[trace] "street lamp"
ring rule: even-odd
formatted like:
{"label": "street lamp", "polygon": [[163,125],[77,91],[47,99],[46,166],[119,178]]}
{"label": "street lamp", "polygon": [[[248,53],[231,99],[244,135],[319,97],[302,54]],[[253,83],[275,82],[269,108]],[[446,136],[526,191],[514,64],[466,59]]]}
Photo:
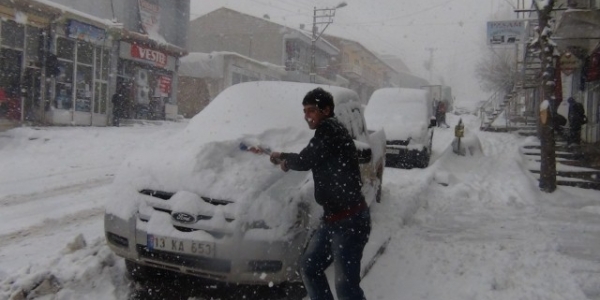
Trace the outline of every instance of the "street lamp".
{"label": "street lamp", "polygon": [[[310,78],[310,82],[315,84],[316,80],[316,42],[321,36],[327,27],[333,22],[333,18],[337,9],[347,6],[347,2],[340,2],[336,7],[332,8],[316,9],[318,8],[314,7],[313,18],[312,34],[311,45],[311,53]],[[325,24],[325,26],[319,33],[318,24]],[[318,16],[317,12],[321,12]]]}

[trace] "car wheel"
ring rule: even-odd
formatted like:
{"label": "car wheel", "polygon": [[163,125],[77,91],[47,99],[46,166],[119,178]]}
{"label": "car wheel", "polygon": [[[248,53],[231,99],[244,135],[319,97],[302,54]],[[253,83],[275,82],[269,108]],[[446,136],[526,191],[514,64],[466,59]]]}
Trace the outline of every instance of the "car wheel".
{"label": "car wheel", "polygon": [[430,151],[426,148],[425,148],[419,153],[418,153],[416,158],[415,159],[415,166],[419,168],[427,168],[429,165],[430,156]]}

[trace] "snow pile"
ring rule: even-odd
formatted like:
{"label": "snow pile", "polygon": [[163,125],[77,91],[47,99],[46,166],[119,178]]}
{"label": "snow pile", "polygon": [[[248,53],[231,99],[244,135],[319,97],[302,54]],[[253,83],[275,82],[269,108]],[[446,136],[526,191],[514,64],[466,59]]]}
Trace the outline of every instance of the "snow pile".
{"label": "snow pile", "polygon": [[129,292],[127,286],[122,283],[127,281],[124,277],[124,263],[114,255],[105,243],[104,238],[98,238],[89,246],[80,234],[62,250],[62,256],[56,257],[46,264],[30,265],[3,279],[0,283],[0,299],[71,299],[75,300],[82,299],[125,299]]}

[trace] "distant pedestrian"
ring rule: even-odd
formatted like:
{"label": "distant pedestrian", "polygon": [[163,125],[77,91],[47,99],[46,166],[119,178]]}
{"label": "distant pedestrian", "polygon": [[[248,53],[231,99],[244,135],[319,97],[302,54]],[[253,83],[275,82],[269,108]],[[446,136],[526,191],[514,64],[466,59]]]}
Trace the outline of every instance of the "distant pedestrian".
{"label": "distant pedestrian", "polygon": [[582,125],[587,124],[587,119],[582,103],[576,102],[574,98],[570,97],[568,100],[569,106],[568,118],[570,131],[569,130],[569,134],[567,146],[575,145],[579,145],[581,141],[581,131]]}
{"label": "distant pedestrian", "polygon": [[121,84],[118,88],[116,93],[112,96],[113,112],[113,126],[120,126],[120,120],[123,116],[125,107],[125,89]]}
{"label": "distant pedestrian", "polygon": [[446,115],[447,109],[446,102],[442,100],[440,100],[437,105],[436,109],[436,113],[437,125],[439,127],[449,128],[450,127],[446,122]]}

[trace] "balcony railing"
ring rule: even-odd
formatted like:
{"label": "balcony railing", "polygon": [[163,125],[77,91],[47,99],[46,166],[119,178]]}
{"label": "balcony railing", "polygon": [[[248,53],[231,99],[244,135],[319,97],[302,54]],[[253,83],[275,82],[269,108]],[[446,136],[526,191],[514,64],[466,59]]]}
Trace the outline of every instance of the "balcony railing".
{"label": "balcony railing", "polygon": [[568,0],[567,3],[568,8],[577,9],[598,9],[600,5],[600,1],[598,0]]}
{"label": "balcony railing", "polygon": [[361,77],[363,73],[362,71],[362,67],[356,65],[350,64],[343,64],[342,67],[342,72],[347,75],[353,77]]}

